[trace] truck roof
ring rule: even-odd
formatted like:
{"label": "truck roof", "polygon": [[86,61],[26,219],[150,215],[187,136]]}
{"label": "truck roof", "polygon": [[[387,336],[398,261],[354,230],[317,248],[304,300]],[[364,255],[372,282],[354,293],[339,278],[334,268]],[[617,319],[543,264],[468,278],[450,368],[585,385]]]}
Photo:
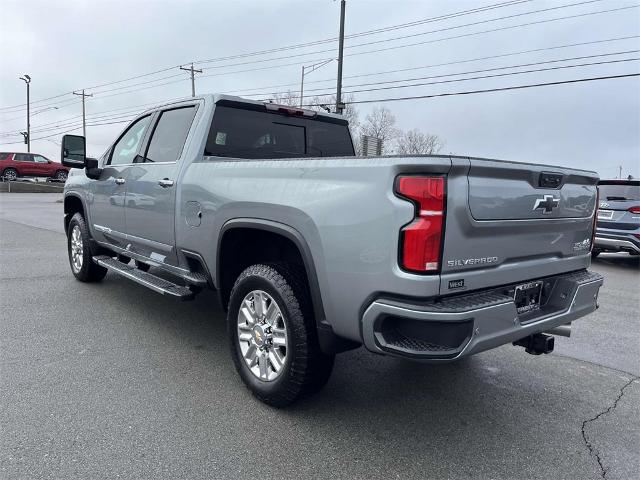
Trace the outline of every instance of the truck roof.
{"label": "truck roof", "polygon": [[[192,97],[185,97],[172,100],[171,101],[158,103],[157,105],[146,110],[147,111],[153,110],[159,107],[190,101],[197,99],[201,99],[215,104],[221,101],[229,101],[262,106],[271,102],[249,99],[238,96],[223,94],[203,94]],[[319,116],[345,121],[347,119],[342,115],[321,111],[313,111]],[[283,105],[284,107],[299,109],[299,107]],[[303,108],[303,110],[311,110],[307,109]]]}

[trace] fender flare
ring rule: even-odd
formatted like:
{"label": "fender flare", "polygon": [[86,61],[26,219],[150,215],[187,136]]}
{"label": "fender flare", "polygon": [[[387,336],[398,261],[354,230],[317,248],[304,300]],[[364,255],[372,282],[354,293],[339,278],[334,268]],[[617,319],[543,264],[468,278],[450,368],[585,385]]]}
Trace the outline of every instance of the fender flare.
{"label": "fender flare", "polygon": [[315,266],[310,248],[301,233],[291,226],[278,222],[256,218],[236,218],[227,221],[220,230],[217,243],[216,277],[215,284],[219,286],[219,282],[221,278],[221,253],[222,240],[226,232],[239,228],[253,228],[267,231],[281,235],[293,242],[300,252],[309,283],[309,288],[315,317],[319,343],[322,351],[327,354],[332,354],[358,347],[360,344],[351,341],[337,336],[326,318]]}
{"label": "fender flare", "polygon": [[216,285],[218,285],[221,278],[221,257],[220,255],[222,243],[225,233],[231,230],[241,228],[251,228],[263,230],[282,235],[293,242],[298,249],[304,262],[304,266],[309,282],[309,286],[316,320],[322,323],[326,323],[326,319],[322,302],[318,280],[311,252],[306,241],[298,231],[288,225],[273,221],[255,218],[236,218],[227,221],[222,227],[219,234],[217,243],[216,280]]}

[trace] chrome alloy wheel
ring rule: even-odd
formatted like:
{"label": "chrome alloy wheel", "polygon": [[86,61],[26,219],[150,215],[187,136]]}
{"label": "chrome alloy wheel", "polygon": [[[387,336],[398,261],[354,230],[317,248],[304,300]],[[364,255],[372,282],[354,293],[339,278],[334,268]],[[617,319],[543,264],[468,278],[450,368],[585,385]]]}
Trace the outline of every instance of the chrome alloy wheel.
{"label": "chrome alloy wheel", "polygon": [[76,273],[82,269],[83,261],[83,243],[81,231],[78,225],[74,225],[71,234],[71,241],[70,250],[71,260],[73,268]]}
{"label": "chrome alloy wheel", "polygon": [[254,290],[247,294],[242,302],[239,310],[237,323],[240,351],[249,370],[259,379],[265,381],[273,381],[281,374],[287,357],[287,334],[282,312],[274,299],[268,294],[261,290]]}

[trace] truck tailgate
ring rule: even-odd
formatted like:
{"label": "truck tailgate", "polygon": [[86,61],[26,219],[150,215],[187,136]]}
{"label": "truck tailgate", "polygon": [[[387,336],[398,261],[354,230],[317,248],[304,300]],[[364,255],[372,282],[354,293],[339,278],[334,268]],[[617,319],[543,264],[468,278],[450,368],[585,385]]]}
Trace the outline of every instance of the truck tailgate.
{"label": "truck tailgate", "polygon": [[471,290],[526,280],[584,268],[589,265],[591,240],[596,200],[597,173],[539,165],[492,160],[455,158],[448,180],[446,224],[442,263],[441,294],[465,290]]}

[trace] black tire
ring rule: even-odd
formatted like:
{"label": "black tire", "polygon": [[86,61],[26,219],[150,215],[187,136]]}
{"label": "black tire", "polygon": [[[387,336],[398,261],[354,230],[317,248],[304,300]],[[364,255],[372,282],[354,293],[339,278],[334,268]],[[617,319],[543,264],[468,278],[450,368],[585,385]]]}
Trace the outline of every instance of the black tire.
{"label": "black tire", "polygon": [[[312,306],[303,270],[287,263],[254,264],[244,270],[236,280],[230,296],[227,321],[232,357],[237,371],[245,384],[258,399],[267,404],[276,407],[284,407],[292,403],[302,396],[313,394],[322,388],[329,379],[334,363],[334,355],[324,355],[320,349]],[[238,315],[244,297],[254,290],[262,290],[272,297],[281,311],[287,334],[286,358],[280,374],[273,381],[266,381],[259,378],[251,372],[242,355],[238,337]]]}
{"label": "black tire", "polygon": [[[81,213],[76,213],[72,218],[69,223],[67,234],[68,255],[71,269],[76,279],[82,282],[97,282],[102,280],[107,273],[107,269],[96,264],[92,260],[92,254],[90,246],[91,236],[84,219]],[[78,268],[76,267],[72,258],[72,235],[76,227],[79,229],[82,245],[81,249],[82,253],[82,265]]]}
{"label": "black tire", "polygon": [[138,269],[144,272],[146,272],[150,269],[150,265],[139,261],[137,260],[135,260],[135,264]]}
{"label": "black tire", "polygon": [[62,182],[66,182],[68,175],[67,171],[63,170],[60,170],[55,173],[54,178]]}
{"label": "black tire", "polygon": [[7,180],[12,181],[17,179],[18,177],[18,172],[13,168],[6,168],[3,172],[3,177]]}

